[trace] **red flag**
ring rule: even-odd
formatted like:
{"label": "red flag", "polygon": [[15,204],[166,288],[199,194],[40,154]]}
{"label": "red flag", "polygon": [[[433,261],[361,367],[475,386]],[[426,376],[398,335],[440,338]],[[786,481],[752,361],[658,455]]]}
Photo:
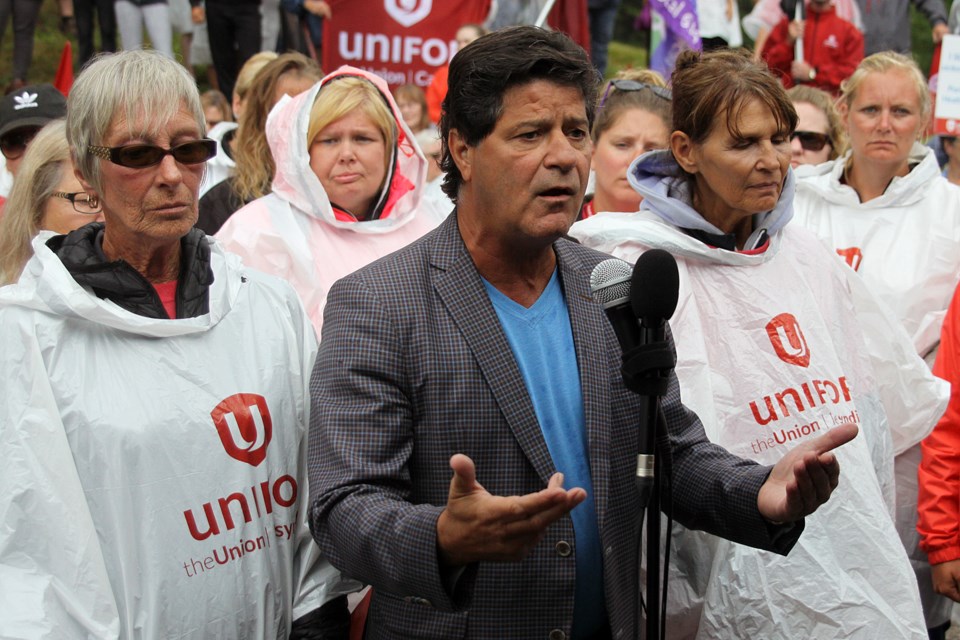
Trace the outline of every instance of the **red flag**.
{"label": "red flag", "polygon": [[[936,106],[937,89],[938,85],[942,43],[937,43],[934,47],[932,55],[930,71],[928,77],[928,86],[931,96],[931,104]],[[931,112],[931,116],[926,128],[925,135],[929,137],[935,134],[954,135],[956,134],[949,130],[946,119],[937,119],[935,107]]]}
{"label": "red flag", "polygon": [[380,75],[393,88],[410,82],[426,87],[438,69],[445,67],[456,50],[455,33],[462,24],[482,23],[490,11],[490,0],[378,0],[374,2],[359,2],[355,0],[329,0],[333,17],[325,20],[322,53],[324,71],[329,73],[345,63]]}
{"label": "red flag", "polygon": [[547,22],[550,27],[567,35],[588,52],[590,51],[590,35],[587,11],[587,0],[557,0],[548,15]]}
{"label": "red flag", "polygon": [[64,45],[59,64],[53,84],[64,96],[68,95],[73,83],[74,78],[73,73],[72,48],[71,42],[67,40]]}

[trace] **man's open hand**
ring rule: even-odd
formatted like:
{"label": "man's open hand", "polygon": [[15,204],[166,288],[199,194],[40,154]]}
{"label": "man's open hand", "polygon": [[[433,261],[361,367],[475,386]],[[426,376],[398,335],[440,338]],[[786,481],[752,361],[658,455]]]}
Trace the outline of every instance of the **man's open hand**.
{"label": "man's open hand", "polygon": [[462,454],[455,454],[449,462],[454,474],[450,486],[447,505],[437,521],[438,546],[442,560],[449,566],[460,566],[479,561],[518,561],[524,558],[540,540],[549,526],[582,502],[587,497],[583,488],[562,489],[563,475],[557,472],[550,478],[547,488],[538,492],[521,496],[502,497],[490,495],[477,481],[475,466],[470,458]]}
{"label": "man's open hand", "polygon": [[770,475],[758,494],[758,508],[763,516],[770,521],[779,523],[796,521],[812,513],[821,505],[826,502],[838,484],[840,467],[832,450],[854,439],[858,432],[858,427],[853,424],[843,424],[812,440],[795,447],[775,465]]}

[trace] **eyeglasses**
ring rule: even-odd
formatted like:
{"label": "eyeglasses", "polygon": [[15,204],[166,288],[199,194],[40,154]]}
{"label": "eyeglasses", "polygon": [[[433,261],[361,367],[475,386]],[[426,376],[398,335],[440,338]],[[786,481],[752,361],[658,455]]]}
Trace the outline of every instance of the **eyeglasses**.
{"label": "eyeglasses", "polygon": [[799,137],[801,146],[804,150],[816,152],[822,150],[826,144],[831,143],[829,136],[821,133],[806,131],[794,131],[790,136],[790,142]]}
{"label": "eyeglasses", "polygon": [[168,149],[153,145],[139,144],[116,147],[88,146],[88,153],[118,165],[130,168],[146,168],[159,164],[166,155],[172,155],[176,161],[182,164],[197,164],[207,161],[216,155],[216,141],[204,138],[178,145]]}
{"label": "eyeglasses", "polygon": [[15,160],[21,157],[29,144],[39,131],[40,127],[23,127],[8,133],[0,139],[0,151],[7,160]]}
{"label": "eyeglasses", "polygon": [[612,88],[625,92],[639,91],[645,89],[649,89],[654,95],[668,101],[672,101],[672,93],[670,89],[642,82],[626,79],[614,79],[608,82],[608,83],[598,106],[598,109],[603,107],[608,98]]}
{"label": "eyeglasses", "polygon": [[75,211],[79,213],[92,215],[100,212],[101,208],[101,204],[97,195],[92,195],[82,192],[71,193],[58,191],[51,194],[52,196],[64,199],[70,201]]}

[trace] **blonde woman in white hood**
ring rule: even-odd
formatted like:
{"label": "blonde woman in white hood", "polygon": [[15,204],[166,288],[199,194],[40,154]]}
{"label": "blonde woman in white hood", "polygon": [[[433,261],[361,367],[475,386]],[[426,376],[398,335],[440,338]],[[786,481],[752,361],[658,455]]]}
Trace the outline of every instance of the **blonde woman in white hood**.
{"label": "blonde woman in white hood", "polygon": [[378,76],[346,65],[326,77],[312,89],[292,99],[282,99],[271,112],[267,122],[267,138],[277,167],[270,194],[254,201],[236,212],[215,235],[228,251],[240,254],[246,264],[288,280],[298,292],[319,336],[327,291],[336,280],[367,264],[406,245],[437,226],[443,215],[421,198],[428,164],[385,84]]}

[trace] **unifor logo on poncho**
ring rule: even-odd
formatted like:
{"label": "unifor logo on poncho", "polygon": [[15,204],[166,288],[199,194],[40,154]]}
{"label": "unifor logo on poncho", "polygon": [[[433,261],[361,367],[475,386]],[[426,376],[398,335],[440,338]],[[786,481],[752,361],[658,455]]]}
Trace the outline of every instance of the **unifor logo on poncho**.
{"label": "unifor logo on poncho", "polygon": [[808,367],[810,362],[810,354],[806,339],[795,317],[788,313],[783,313],[774,317],[766,326],[766,331],[777,356],[786,363],[802,367]]}
{"label": "unifor logo on poncho", "polygon": [[272,421],[265,397],[256,394],[240,393],[226,398],[217,405],[211,413],[213,421],[225,450],[232,457],[255,467],[262,463],[266,456],[266,452],[272,436]]}
{"label": "unifor logo on poncho", "polygon": [[[297,506],[298,482],[291,474],[282,474],[274,480],[268,476],[258,482],[230,490],[223,496],[206,501],[199,509],[185,509],[183,514],[188,531],[194,540],[201,541],[240,528],[241,539],[226,542],[205,555],[189,558],[182,564],[189,578],[242,557],[246,554],[270,548],[276,538],[285,541],[292,540],[298,521],[298,512],[284,513],[280,511]],[[266,451],[272,440],[272,418],[265,398],[259,394],[239,393],[226,398],[216,405],[210,415],[224,450],[231,458],[257,468],[266,459]],[[266,518],[252,532],[243,526]],[[263,467],[262,474],[269,474],[277,469]],[[250,478],[245,472],[239,475],[247,482]]]}

